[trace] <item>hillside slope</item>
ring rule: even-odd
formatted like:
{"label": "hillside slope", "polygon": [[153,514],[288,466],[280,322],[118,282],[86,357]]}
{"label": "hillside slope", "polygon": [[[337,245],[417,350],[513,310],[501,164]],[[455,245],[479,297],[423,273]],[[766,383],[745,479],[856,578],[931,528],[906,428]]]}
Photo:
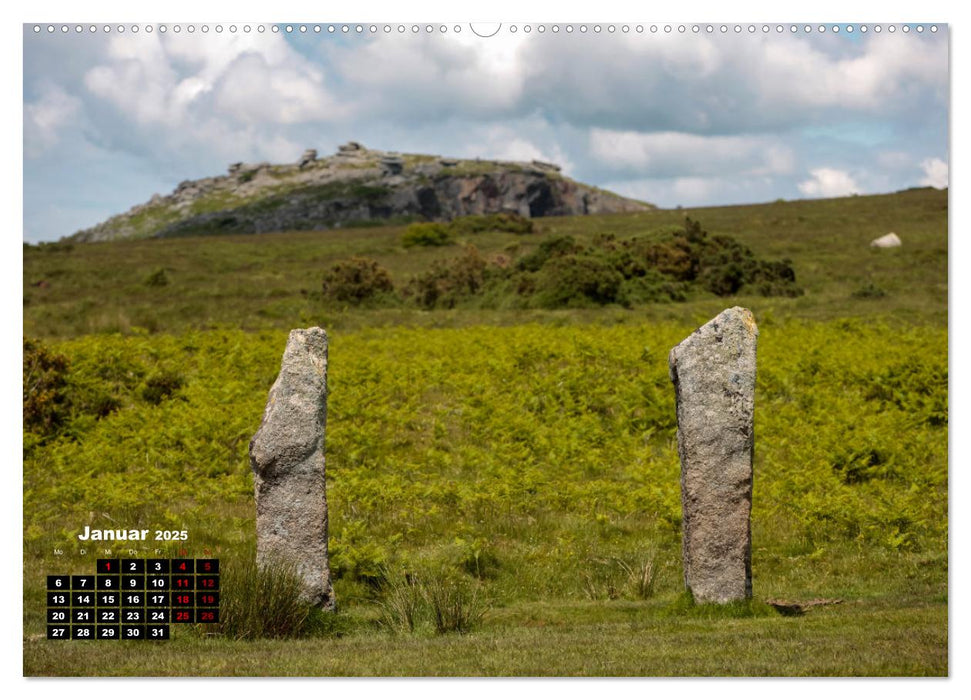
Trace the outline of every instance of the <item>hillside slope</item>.
{"label": "hillside slope", "polygon": [[160,196],[67,238],[79,242],[193,235],[266,233],[287,230],[323,230],[350,225],[374,225],[386,222],[402,223],[417,220],[448,220],[462,215],[508,212],[534,217],[650,211],[652,205],[632,200],[565,178],[557,165],[535,161],[529,163],[454,159],[371,150],[353,142],[341,146],[335,155],[318,160],[316,151],[308,149],[296,163],[283,165],[234,163],[227,175],[182,182],[171,195]]}
{"label": "hillside slope", "polygon": [[[390,226],[349,230],[283,232],[269,236],[225,236],[121,241],[95,246],[58,243],[23,248],[23,306],[25,335],[46,338],[142,330],[170,333],[196,328],[231,327],[258,330],[319,325],[331,330],[390,325],[433,326],[501,325],[540,322],[648,323],[673,319],[701,323],[728,306],[739,304],[752,309],[761,323],[766,313],[777,319],[892,318],[900,321],[947,326],[948,305],[948,192],[926,188],[892,194],[734,206],[541,219],[532,235],[490,231],[459,237],[453,245],[404,248],[401,242],[406,227]],[[396,308],[349,307],[320,298],[322,279],[333,266],[356,256],[371,259],[387,270],[396,288],[403,288],[413,278],[464,253],[473,244],[484,259],[531,255],[547,240],[569,235],[585,246],[606,233],[625,239],[684,224],[687,213],[713,235],[731,236],[765,259],[790,259],[804,296],[792,298],[745,296],[727,298],[704,294],[693,300],[637,305],[632,309],[596,306],[567,310],[467,308],[429,312],[411,305]],[[872,249],[868,242],[893,230],[904,242],[898,249]]]}

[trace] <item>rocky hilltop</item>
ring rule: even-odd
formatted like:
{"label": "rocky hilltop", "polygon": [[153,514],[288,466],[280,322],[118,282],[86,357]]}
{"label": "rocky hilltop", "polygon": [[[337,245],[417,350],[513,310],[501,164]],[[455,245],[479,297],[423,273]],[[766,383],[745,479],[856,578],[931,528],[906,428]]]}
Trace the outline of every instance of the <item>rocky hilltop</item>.
{"label": "rocky hilltop", "polygon": [[319,159],[315,150],[307,150],[296,163],[282,165],[233,163],[226,175],[181,182],[169,196],[154,195],[151,200],[68,238],[77,241],[103,241],[116,239],[220,234],[262,233],[286,230],[318,230],[344,226],[420,220],[442,221],[465,215],[510,212],[532,217],[644,211],[655,207],[574,181],[562,175],[558,166],[540,161],[520,162],[452,159],[428,155],[406,154],[368,149],[354,141],[341,146],[335,155]]}

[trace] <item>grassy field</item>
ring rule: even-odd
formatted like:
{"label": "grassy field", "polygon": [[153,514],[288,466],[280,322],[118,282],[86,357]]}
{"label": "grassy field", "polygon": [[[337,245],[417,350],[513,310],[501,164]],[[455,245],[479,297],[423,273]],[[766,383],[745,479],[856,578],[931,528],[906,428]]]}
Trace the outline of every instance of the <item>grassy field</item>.
{"label": "grassy field", "polygon": [[82,676],[91,674],[119,676],[191,675],[198,676],[541,676],[923,676],[947,674],[946,605],[855,603],[813,614],[812,618],[684,619],[658,613],[647,604],[609,602],[592,605],[549,603],[537,611],[534,606],[503,611],[504,615],[475,634],[407,638],[364,632],[335,639],[237,642],[181,636],[169,642],[155,643],[149,652],[135,643],[78,642],[55,644],[33,639],[24,644],[30,675]]}
{"label": "grassy field", "polygon": [[[797,298],[743,297],[733,300],[775,318],[889,317],[899,321],[944,324],[947,317],[947,193],[927,188],[890,195],[687,210],[660,210],[634,214],[538,220],[538,234],[483,233],[440,248],[402,248],[402,226],[235,237],[193,238],[31,247],[24,252],[24,333],[30,336],[62,338],[91,333],[129,332],[138,328],[153,332],[180,332],[187,329],[238,328],[249,330],[315,325],[334,330],[393,325],[435,327],[477,324],[508,325],[529,321],[557,323],[606,323],[709,318],[726,304],[711,296],[684,303],[655,304],[630,310],[616,307],[552,311],[468,309],[433,314],[409,307],[364,310],[319,299],[324,272],[337,262],[355,255],[372,258],[388,269],[398,287],[437,260],[457,256],[463,243],[473,243],[486,255],[507,251],[528,252],[547,236],[571,235],[584,242],[603,232],[626,238],[683,221],[688,213],[712,233],[732,236],[766,259],[792,258],[799,284],[807,294]],[[893,230],[905,241],[901,249],[870,250],[869,241]],[[164,270],[168,285],[154,287],[146,283],[157,270]]]}
{"label": "grassy field", "polygon": [[[25,332],[67,359],[60,382],[39,410],[47,425],[24,433],[24,673],[34,675],[939,675],[948,674],[947,193],[917,189],[895,195],[690,211],[711,233],[735,236],[764,258],[791,258],[804,297],[706,297],[662,305],[554,310],[332,308],[314,294],[326,267],[351,254],[375,257],[400,281],[454,249],[401,249],[399,227],[237,238],[165,240],[25,249]],[[247,447],[277,371],[288,328],[319,323],[331,333],[327,451],[331,555],[339,612],[309,620],[300,639],[235,639],[202,626],[177,628],[168,643],[64,643],[45,640],[45,574],[87,572],[100,552],[81,552],[76,536],[85,526],[187,529],[189,556],[218,555],[229,571],[254,552],[254,513]],[[753,538],[754,602],[724,609],[690,605],[684,598],[680,564],[680,502],[673,394],[667,374],[667,351],[698,324],[735,303],[753,308],[760,326]],[[609,231],[624,236],[683,220],[683,210],[623,216],[541,220],[536,235],[480,234],[474,243],[488,253],[566,233],[581,239]],[[469,633],[438,633],[428,617],[409,627],[397,616],[412,577],[434,591],[463,591],[482,617]],[[764,600],[841,599],[799,617],[783,617]],[[867,243],[892,229],[905,241],[900,249],[873,251]],[[171,282],[159,288],[143,284],[160,267]],[[161,555],[174,556],[179,547],[163,544]]]}

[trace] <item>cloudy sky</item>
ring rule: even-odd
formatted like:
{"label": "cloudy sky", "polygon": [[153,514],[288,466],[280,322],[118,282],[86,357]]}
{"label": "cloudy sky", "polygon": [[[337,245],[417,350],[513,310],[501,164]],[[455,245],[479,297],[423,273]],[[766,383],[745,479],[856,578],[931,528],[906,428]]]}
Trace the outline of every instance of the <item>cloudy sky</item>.
{"label": "cloudy sky", "polygon": [[325,156],[350,139],[380,149],[458,156],[558,162],[571,177],[666,207],[741,203],[886,192],[924,184],[940,188],[948,184],[948,36],[944,24],[936,33],[839,31],[785,32],[740,31],[686,32],[615,30],[559,32],[503,28],[493,38],[479,38],[469,31],[399,32],[340,31],[272,32],[242,31],[195,25],[195,32],[138,31],[83,33],[24,29],[24,240],[56,240],[172,189],[180,180],[219,174],[233,161],[291,162],[310,146]]}

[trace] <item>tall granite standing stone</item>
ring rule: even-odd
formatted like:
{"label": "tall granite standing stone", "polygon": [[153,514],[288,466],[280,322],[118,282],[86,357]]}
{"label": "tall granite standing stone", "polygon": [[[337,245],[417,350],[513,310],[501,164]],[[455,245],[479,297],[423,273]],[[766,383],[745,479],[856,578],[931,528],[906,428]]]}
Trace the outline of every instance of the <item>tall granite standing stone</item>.
{"label": "tall granite standing stone", "polygon": [[754,397],[758,330],[752,312],[735,306],[721,313],[672,349],[669,358],[670,375],[676,390],[679,453],[681,465],[683,560],[685,586],[697,603],[725,603],[750,598],[752,594],[750,517],[752,498],[754,435]]}
{"label": "tall granite standing stone", "polygon": [[293,566],[304,581],[303,596],[310,604],[332,610],[335,604],[328,561],[328,520],[325,487],[325,432],[326,420],[328,339],[325,331],[319,328],[291,330],[283,358],[280,373],[270,391],[260,427],[250,443],[250,461],[254,474],[257,511],[257,558],[260,565],[270,566],[281,562]]}

